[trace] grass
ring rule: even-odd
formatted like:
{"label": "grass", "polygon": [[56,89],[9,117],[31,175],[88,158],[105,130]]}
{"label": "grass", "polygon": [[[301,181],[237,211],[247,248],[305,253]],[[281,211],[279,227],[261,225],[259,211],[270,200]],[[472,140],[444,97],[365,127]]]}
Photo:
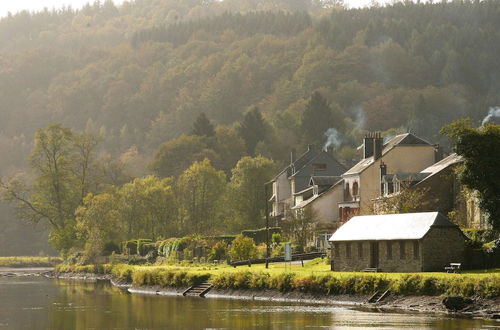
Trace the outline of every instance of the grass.
{"label": "grass", "polygon": [[0,267],[24,268],[35,267],[52,267],[57,265],[61,263],[62,259],[58,257],[43,257],[23,256],[18,257],[0,257]]}
{"label": "grass", "polygon": [[457,295],[470,297],[475,296],[487,298],[495,298],[500,296],[500,270],[496,269],[489,272],[471,272],[459,274],[437,273],[373,273],[351,272],[331,272],[328,265],[318,258],[302,266],[298,265],[271,264],[268,270],[264,265],[245,266],[234,268],[227,265],[219,265],[205,264],[132,266],[123,264],[111,265],[89,265],[83,266],[61,265],[56,268],[61,272],[96,273],[108,273],[130,281],[135,285],[142,285],[168,287],[190,286],[208,280],[218,289],[252,289],[256,290],[269,289],[283,292],[296,291],[305,293],[323,295],[346,294],[370,294],[376,291],[389,289],[394,293],[400,295]]}

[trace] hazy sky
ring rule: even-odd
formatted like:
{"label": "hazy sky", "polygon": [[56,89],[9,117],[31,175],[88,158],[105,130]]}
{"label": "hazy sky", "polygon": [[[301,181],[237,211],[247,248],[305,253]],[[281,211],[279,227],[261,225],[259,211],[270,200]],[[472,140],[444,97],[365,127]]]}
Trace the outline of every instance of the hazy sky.
{"label": "hazy sky", "polygon": [[[27,9],[32,11],[36,11],[41,10],[45,7],[49,8],[49,9],[62,7],[64,5],[71,5],[74,9],[79,8],[83,5],[89,2],[93,3],[93,0],[89,1],[90,0],[0,0],[0,17],[6,16],[8,12],[15,13],[22,10]],[[361,6],[369,4],[371,0],[345,0],[345,2],[351,6]],[[123,3],[123,0],[114,0],[115,4]]]}

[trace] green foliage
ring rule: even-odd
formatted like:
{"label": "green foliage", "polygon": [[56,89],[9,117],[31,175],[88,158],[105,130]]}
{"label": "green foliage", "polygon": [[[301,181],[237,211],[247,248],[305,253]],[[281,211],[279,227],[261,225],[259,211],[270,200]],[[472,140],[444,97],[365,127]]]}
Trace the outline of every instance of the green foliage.
{"label": "green foliage", "polygon": [[234,241],[232,242],[231,247],[229,251],[229,255],[231,256],[231,260],[235,261],[242,260],[254,259],[257,255],[257,248],[253,239],[251,238],[245,237],[242,235],[238,235]]}
{"label": "green foliage", "polygon": [[268,130],[260,111],[256,106],[245,113],[243,120],[240,124],[238,132],[244,141],[249,155],[254,155],[255,149],[259,141],[263,141],[266,137],[267,130]]}
{"label": "green foliage", "polygon": [[228,256],[228,247],[226,243],[220,241],[215,243],[213,247],[212,247],[208,256],[208,261],[221,260],[226,260]]}
{"label": "green foliage", "polygon": [[469,188],[478,191],[479,197],[479,206],[489,214],[488,220],[494,229],[500,230],[500,179],[500,165],[500,153],[491,151],[500,149],[500,125],[488,124],[479,128],[472,127],[472,120],[460,120],[443,127],[442,132],[452,139],[454,143],[454,151],[464,158],[464,164],[459,177],[461,181]]}
{"label": "green foliage", "polygon": [[[267,241],[267,232],[266,228],[259,228],[261,229],[251,230],[243,230],[240,234],[246,237],[252,238],[256,244],[266,243]],[[281,228],[279,227],[270,227],[269,230],[269,235],[270,241],[275,242],[270,239],[276,237],[273,235],[280,235],[281,233]]]}
{"label": "green foliage", "polygon": [[187,169],[183,173],[179,178],[177,184],[178,195],[177,200],[179,204],[181,221],[181,228],[183,233],[196,233],[201,234],[214,233],[221,223],[222,207],[222,196],[224,195],[226,187],[226,177],[224,173],[213,168],[209,160],[206,159],[201,162],[195,162]]}
{"label": "green foliage", "polygon": [[89,193],[92,187],[98,187],[95,159],[95,150],[98,142],[95,136],[83,133],[79,135],[75,135],[72,130],[59,124],[53,124],[37,131],[34,141],[35,145],[30,157],[34,178],[33,184],[27,184],[15,177],[10,183],[0,183],[3,190],[3,198],[14,203],[18,210],[18,216],[23,220],[34,223],[45,222],[50,228],[49,241],[54,248],[62,253],[66,253],[72,248],[78,245],[75,227],[76,223],[75,214],[76,209],[83,204],[84,197]]}
{"label": "green foliage", "polygon": [[264,225],[265,208],[267,200],[265,194],[264,184],[270,180],[273,176],[275,171],[275,165],[273,161],[267,158],[260,156],[255,157],[243,157],[232,171],[232,175],[228,191],[228,208],[230,211],[228,217],[234,219],[231,224],[233,231]]}
{"label": "green foliage", "polygon": [[197,118],[193,124],[193,127],[192,134],[198,136],[203,136],[210,137],[215,135],[215,132],[214,127],[206,116],[205,113],[202,112]]}
{"label": "green foliage", "polygon": [[31,267],[52,267],[57,265],[61,263],[63,259],[56,257],[25,257],[19,256],[21,257],[0,257],[0,267],[24,268]]}

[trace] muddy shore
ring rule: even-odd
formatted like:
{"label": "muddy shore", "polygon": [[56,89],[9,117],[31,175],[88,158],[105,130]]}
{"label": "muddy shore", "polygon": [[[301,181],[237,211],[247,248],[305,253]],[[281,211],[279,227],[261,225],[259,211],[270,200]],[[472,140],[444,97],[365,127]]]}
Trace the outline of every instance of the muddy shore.
{"label": "muddy shore", "polygon": [[[464,308],[457,311],[453,311],[446,308],[443,303],[444,296],[398,296],[390,295],[380,303],[368,303],[369,295],[343,295],[327,296],[307,294],[295,291],[284,293],[273,290],[223,290],[213,289],[206,294],[206,298],[224,298],[241,299],[286,301],[347,306],[362,308],[377,309],[383,311],[394,311],[415,312],[433,314],[443,314],[478,318],[495,319],[500,320],[500,298],[491,299],[473,298]],[[133,294],[181,295],[188,287],[135,287],[128,283],[109,275],[62,273],[51,273],[50,277],[61,279],[90,281],[109,280],[114,286]]]}

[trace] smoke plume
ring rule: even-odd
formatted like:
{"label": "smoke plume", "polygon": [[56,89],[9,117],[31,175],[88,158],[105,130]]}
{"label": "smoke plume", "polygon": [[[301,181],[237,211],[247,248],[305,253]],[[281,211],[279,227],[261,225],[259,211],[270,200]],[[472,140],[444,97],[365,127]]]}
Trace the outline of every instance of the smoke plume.
{"label": "smoke plume", "polygon": [[330,128],[325,132],[324,136],[325,135],[327,139],[323,149],[327,151],[329,147],[333,147],[337,148],[341,146],[342,142],[342,138],[340,133],[334,128]]}
{"label": "smoke plume", "polygon": [[482,124],[483,126],[494,119],[492,118],[498,118],[499,121],[500,119],[500,107],[494,107],[490,108],[487,116],[483,119]]}

